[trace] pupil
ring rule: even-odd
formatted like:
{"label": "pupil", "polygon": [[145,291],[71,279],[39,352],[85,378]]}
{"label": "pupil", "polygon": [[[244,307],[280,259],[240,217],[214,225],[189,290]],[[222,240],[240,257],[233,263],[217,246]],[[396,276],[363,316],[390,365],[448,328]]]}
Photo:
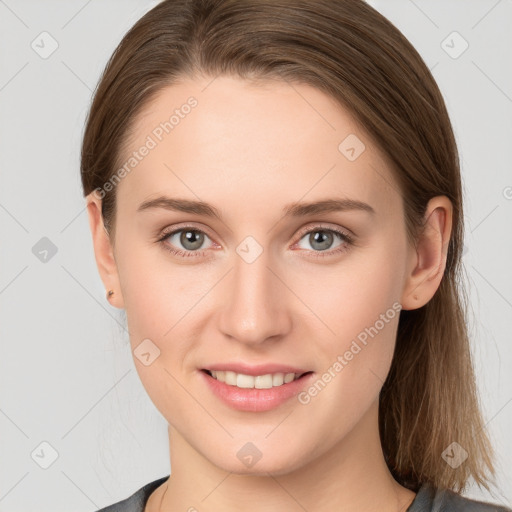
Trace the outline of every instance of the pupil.
{"label": "pupil", "polygon": [[329,247],[332,241],[332,234],[324,231],[316,231],[312,236],[312,240],[311,244],[313,248],[315,243],[319,243],[320,245],[319,249],[325,249]]}
{"label": "pupil", "polygon": [[201,247],[203,241],[202,238],[203,234],[195,231],[189,230],[182,233],[180,242],[189,250],[193,250]]}

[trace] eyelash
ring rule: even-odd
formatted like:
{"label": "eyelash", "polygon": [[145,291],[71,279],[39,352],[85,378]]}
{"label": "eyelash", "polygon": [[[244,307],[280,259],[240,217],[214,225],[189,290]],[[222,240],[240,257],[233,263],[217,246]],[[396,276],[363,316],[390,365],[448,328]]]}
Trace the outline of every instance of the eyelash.
{"label": "eyelash", "polygon": [[[334,250],[322,251],[307,251],[314,253],[314,258],[324,258],[333,256],[339,254],[348,250],[348,246],[354,245],[354,240],[351,235],[344,231],[332,228],[328,228],[321,226],[316,226],[301,233],[296,243],[300,242],[305,235],[316,232],[327,232],[337,234],[343,243]],[[192,231],[203,234],[210,238],[207,233],[193,226],[183,226],[178,229],[170,230],[172,231],[163,232],[157,242],[161,244],[164,249],[179,257],[199,257],[204,256],[207,250],[188,251],[178,250],[173,248],[164,242],[165,240],[175,234],[184,231]]]}

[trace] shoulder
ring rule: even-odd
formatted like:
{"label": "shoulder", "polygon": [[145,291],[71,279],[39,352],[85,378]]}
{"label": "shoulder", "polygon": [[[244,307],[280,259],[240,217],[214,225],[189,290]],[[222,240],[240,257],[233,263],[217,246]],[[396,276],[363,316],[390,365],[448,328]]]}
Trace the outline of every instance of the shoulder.
{"label": "shoulder", "polygon": [[96,511],[99,512],[143,512],[146,504],[152,492],[169,478],[169,475],[146,484],[129,497],[123,500]]}
{"label": "shoulder", "polygon": [[512,512],[512,509],[492,503],[470,499],[455,492],[449,489],[441,489],[435,488],[426,483],[422,485],[411,505],[406,512]]}
{"label": "shoulder", "polygon": [[512,512],[511,509],[505,507],[497,504],[474,500],[460,495],[450,490],[446,489],[437,492],[436,498],[438,497],[441,506],[440,511],[445,510],[448,512],[454,511],[455,512],[461,511],[468,512]]}

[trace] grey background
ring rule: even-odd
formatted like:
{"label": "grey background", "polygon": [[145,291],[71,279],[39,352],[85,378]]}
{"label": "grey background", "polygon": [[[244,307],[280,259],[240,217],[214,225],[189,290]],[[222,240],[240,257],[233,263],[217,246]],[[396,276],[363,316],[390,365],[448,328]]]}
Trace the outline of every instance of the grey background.
{"label": "grey background", "polygon": [[[79,148],[87,107],[103,66],[127,29],[145,12],[157,3],[138,0],[74,0],[70,1],[0,0],[0,221],[2,241],[0,255],[0,511],[92,511],[125,497],[146,483],[170,472],[166,424],[140,385],[128,346],[123,313],[108,304],[97,272],[79,179]],[[512,320],[512,177],[510,148],[512,141],[512,2],[508,0],[376,0],[369,2],[397,25],[419,50],[438,81],[451,114],[461,154],[466,202],[466,248],[464,258],[468,274],[474,318],[471,324],[473,351],[487,429],[497,450],[498,488],[493,497],[473,486],[466,495],[512,505],[512,421]],[[37,251],[48,246],[47,237],[58,252],[41,261]],[[59,45],[54,53],[44,59],[39,52],[51,50],[52,39]],[[40,466],[50,463],[53,449],[59,456],[46,470]],[[470,45],[465,52],[453,59],[464,47],[464,39]],[[52,36],[39,36],[44,30]]]}

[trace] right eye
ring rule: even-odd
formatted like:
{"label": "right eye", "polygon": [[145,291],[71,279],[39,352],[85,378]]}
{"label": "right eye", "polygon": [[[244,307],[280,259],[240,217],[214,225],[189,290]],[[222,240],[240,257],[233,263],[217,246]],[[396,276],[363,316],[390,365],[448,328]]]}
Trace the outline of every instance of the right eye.
{"label": "right eye", "polygon": [[195,228],[185,227],[163,233],[158,242],[162,243],[165,249],[176,255],[185,257],[196,256],[204,256],[206,250],[201,250],[206,238],[210,239],[204,232]]}

